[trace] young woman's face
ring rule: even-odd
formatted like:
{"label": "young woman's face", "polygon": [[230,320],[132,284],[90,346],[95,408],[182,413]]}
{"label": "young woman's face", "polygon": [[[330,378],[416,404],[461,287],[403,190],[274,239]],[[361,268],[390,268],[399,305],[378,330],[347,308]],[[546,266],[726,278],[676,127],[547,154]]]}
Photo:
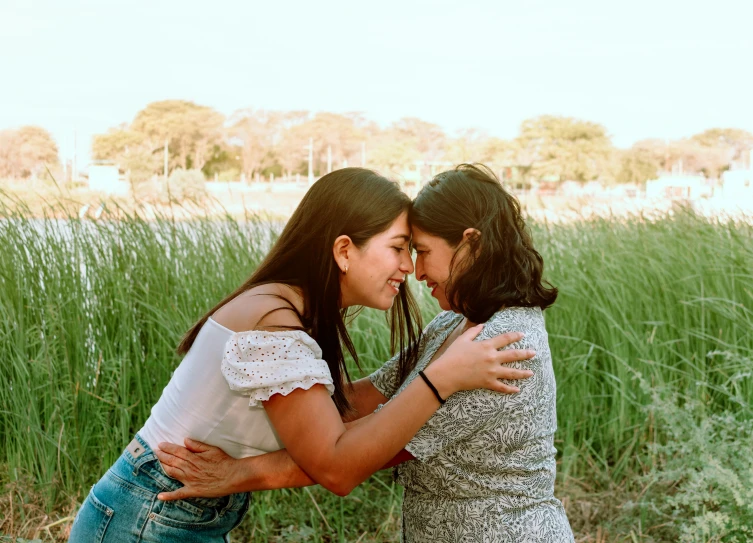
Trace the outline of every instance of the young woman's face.
{"label": "young woman's face", "polygon": [[431,295],[437,300],[442,310],[452,310],[446,296],[446,287],[450,274],[451,263],[456,250],[441,237],[430,235],[414,225],[412,229],[412,244],[416,254],[416,260],[415,264],[416,278],[420,281],[426,281],[427,285],[431,290]]}
{"label": "young woman's face", "polygon": [[361,249],[353,246],[348,250],[348,271],[341,276],[342,307],[360,305],[385,310],[392,307],[394,299],[398,294],[400,285],[405,281],[407,275],[414,272],[414,268],[409,249],[410,231],[407,212],[403,212],[387,230],[374,236]]}

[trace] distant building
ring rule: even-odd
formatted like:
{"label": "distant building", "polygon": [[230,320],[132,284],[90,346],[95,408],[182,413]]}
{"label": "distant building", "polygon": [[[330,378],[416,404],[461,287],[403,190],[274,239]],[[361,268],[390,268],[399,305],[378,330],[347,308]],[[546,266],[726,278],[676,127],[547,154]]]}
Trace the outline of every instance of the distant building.
{"label": "distant building", "polygon": [[673,176],[670,175],[647,181],[646,184],[646,197],[651,198],[676,199],[683,199],[692,200],[700,198],[706,198],[713,195],[713,185],[703,176],[683,176],[679,175]]}
{"label": "distant building", "polygon": [[722,182],[721,195],[726,199],[735,199],[741,201],[753,202],[753,169],[745,170],[732,170],[724,172],[722,176]]}
{"label": "distant building", "polygon": [[102,192],[109,195],[126,195],[128,192],[128,186],[126,182],[120,180],[119,168],[116,164],[108,163],[95,163],[89,166],[89,189],[93,191]]}

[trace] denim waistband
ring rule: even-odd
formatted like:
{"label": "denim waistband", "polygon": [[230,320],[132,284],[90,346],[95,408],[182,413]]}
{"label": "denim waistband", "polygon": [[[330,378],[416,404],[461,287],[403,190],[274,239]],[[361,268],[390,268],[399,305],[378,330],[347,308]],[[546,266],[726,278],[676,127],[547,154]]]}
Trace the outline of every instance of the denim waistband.
{"label": "denim waistband", "polygon": [[[121,455],[120,461],[126,464],[133,478],[148,477],[150,481],[149,487],[155,490],[170,492],[178,489],[184,486],[181,482],[167,475],[154,452],[145,440],[137,434]],[[197,503],[207,506],[218,508],[224,511],[233,511],[241,509],[249,498],[249,493],[239,493],[217,498],[208,498],[196,497],[188,498],[188,501]]]}
{"label": "denim waistband", "polygon": [[[140,467],[146,463],[156,459],[156,455],[146,441],[137,433],[132,441],[123,452],[122,458],[134,468],[134,471],[138,471]],[[133,444],[138,444],[141,448],[140,450],[134,449]]]}

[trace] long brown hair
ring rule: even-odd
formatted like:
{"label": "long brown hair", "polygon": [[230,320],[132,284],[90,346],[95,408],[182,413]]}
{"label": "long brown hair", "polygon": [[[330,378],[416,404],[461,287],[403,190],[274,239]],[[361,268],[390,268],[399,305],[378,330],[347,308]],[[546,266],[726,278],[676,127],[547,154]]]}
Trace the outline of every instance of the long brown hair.
{"label": "long brown hair", "polygon": [[454,169],[436,175],[418,194],[413,203],[410,215],[411,223],[431,235],[441,237],[451,246],[460,249],[464,231],[468,228],[476,228],[481,234],[468,241],[468,259],[458,271],[456,267],[457,249],[450,265],[450,276],[446,289],[447,299],[453,310],[466,316],[471,322],[484,323],[496,312],[505,307],[539,307],[544,310],[555,302],[558,290],[542,279],[543,259],[534,248],[531,236],[524,222],[518,200],[505,190],[492,171],[480,164],[461,164]]}
{"label": "long brown hair", "polygon": [[[357,247],[362,247],[374,236],[388,229],[399,216],[410,208],[411,202],[396,184],[370,170],[361,168],[343,168],[323,176],[308,191],[296,209],[268,254],[248,280],[212,308],[188,330],[177,349],[179,354],[187,353],[207,319],[219,309],[240,294],[262,284],[279,283],[300,288],[303,292],[304,310],[300,316],[303,328],[318,342],[331,373],[335,387],[333,399],[341,415],[351,409],[343,390],[346,382],[351,382],[344,358],[343,345],[358,366],[358,357],[345,325],[347,311],[340,308],[340,271],[331,252],[337,236],[348,235]],[[391,349],[400,351],[400,367],[408,367],[413,357],[421,325],[418,307],[405,282],[401,285],[398,298],[389,312],[392,326],[391,335]]]}

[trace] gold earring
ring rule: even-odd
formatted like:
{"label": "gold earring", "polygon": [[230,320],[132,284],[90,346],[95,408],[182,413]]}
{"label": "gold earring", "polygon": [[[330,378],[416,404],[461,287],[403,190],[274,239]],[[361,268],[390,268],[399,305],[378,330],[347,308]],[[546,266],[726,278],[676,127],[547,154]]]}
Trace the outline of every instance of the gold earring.
{"label": "gold earring", "polygon": [[344,268],[344,272],[342,273],[347,274],[348,270],[348,266],[346,265]]}

